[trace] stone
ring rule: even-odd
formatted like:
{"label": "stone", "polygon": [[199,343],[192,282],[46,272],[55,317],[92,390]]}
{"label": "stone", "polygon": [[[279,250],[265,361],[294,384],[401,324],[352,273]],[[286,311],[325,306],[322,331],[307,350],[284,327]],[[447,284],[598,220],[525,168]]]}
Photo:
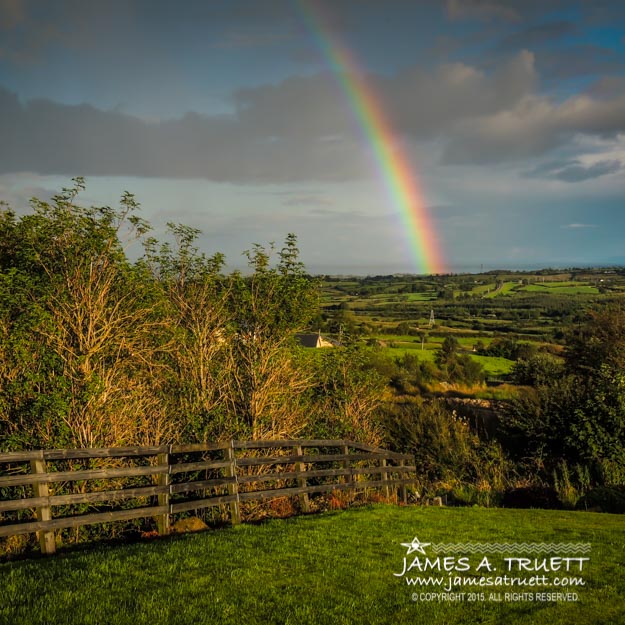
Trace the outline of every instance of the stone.
{"label": "stone", "polygon": [[197,517],[189,517],[180,520],[175,523],[172,528],[172,532],[178,533],[193,532],[201,531],[209,529],[208,527],[202,520]]}

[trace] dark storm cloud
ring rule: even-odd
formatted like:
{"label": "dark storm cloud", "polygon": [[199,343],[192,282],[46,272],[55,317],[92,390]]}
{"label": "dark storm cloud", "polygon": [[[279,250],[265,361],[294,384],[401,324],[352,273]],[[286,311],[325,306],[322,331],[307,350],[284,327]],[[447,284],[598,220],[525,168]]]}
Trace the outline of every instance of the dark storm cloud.
{"label": "dark storm cloud", "polygon": [[461,120],[494,113],[507,109],[532,92],[536,78],[533,65],[533,55],[523,52],[496,68],[490,76],[472,66],[462,63],[444,64],[429,72],[419,67],[402,73],[399,77],[382,82],[380,92],[385,94],[389,109],[393,112],[397,127],[416,136],[425,136],[453,131],[452,125]]}
{"label": "dark storm cloud", "polygon": [[[68,105],[42,99],[23,102],[14,94],[0,87],[0,134],[3,144],[0,154],[0,173],[27,171],[44,174],[196,178],[239,183],[313,181],[339,181],[364,178],[371,172],[371,154],[349,102],[332,75],[322,74],[287,78],[281,82],[237,90],[232,97],[236,107],[231,115],[202,115],[192,112],[176,118],[152,122],[114,110],[102,110],[88,104]],[[557,102],[536,94],[537,75],[532,52],[522,51],[488,72],[464,63],[446,63],[428,70],[415,66],[391,76],[371,75],[367,78],[381,96],[392,125],[403,137],[416,141],[433,138],[444,144],[444,163],[475,164],[521,159],[546,153],[581,133],[611,138],[625,131],[625,85],[617,80],[597,82],[594,90]]]}
{"label": "dark storm cloud", "polygon": [[206,116],[190,113],[178,119],[152,123],[114,111],[101,111],[89,105],[67,106],[44,100],[35,100],[23,105],[14,94],[0,88],[0,134],[4,143],[0,155],[0,173],[30,171],[47,174],[203,178],[215,181],[254,182],[282,182],[305,179],[338,180],[363,176],[362,162],[356,157],[353,142],[347,139],[325,140],[308,132],[291,132],[292,126],[264,128],[245,118]]}

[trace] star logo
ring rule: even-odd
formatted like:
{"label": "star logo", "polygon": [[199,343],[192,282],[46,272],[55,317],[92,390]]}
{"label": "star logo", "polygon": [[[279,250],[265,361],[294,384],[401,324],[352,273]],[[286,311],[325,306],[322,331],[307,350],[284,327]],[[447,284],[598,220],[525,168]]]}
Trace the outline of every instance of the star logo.
{"label": "star logo", "polygon": [[401,543],[401,545],[408,548],[406,556],[414,552],[418,552],[424,555],[426,555],[424,547],[430,546],[431,543],[424,543],[420,542],[416,536],[411,543]]}

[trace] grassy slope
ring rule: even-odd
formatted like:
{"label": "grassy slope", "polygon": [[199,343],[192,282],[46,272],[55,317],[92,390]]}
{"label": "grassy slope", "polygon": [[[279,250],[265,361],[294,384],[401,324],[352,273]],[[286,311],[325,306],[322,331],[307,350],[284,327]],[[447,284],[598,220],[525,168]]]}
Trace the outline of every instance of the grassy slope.
{"label": "grassy slope", "polygon": [[[89,550],[69,552],[46,560],[24,561],[0,564],[0,622],[13,625],[37,623],[93,623],[149,625],[256,623],[328,624],[355,623],[453,625],[478,623],[540,625],[625,623],[625,576],[623,572],[623,516],[568,512],[375,506],[336,513],[272,521],[258,526],[251,525],[127,546],[101,546]],[[411,602],[412,589],[392,573],[401,572],[406,551],[399,543],[411,541],[416,534],[424,542],[591,542],[591,563],[584,575],[587,585],[577,590],[581,600],[576,603],[489,603]]]}
{"label": "grassy slope", "polygon": [[487,375],[496,376],[507,375],[511,370],[515,363],[508,359],[502,357],[490,356],[484,356],[475,354],[471,354],[471,357],[482,365]]}
{"label": "grassy slope", "polygon": [[588,285],[581,285],[573,283],[559,283],[557,284],[534,284],[522,287],[519,290],[527,292],[543,293],[562,294],[574,295],[581,294],[598,294],[599,291],[596,287]]}

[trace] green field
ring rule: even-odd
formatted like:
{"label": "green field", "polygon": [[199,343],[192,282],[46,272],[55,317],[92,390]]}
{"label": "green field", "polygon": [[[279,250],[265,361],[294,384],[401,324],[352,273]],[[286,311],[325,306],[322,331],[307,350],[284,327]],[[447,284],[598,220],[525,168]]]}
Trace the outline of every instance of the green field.
{"label": "green field", "polygon": [[518,280],[514,282],[506,282],[502,284],[501,288],[495,290],[488,293],[485,297],[489,298],[498,297],[496,296],[511,294],[512,291],[517,289],[519,286]]}
{"label": "green field", "polygon": [[426,347],[426,349],[422,350],[420,345],[411,345],[398,343],[396,347],[389,347],[384,350],[386,354],[391,357],[400,357],[408,353],[415,356],[420,360],[434,362],[436,356],[437,350]]}
{"label": "green field", "polygon": [[599,290],[594,286],[575,283],[547,283],[545,284],[533,284],[525,286],[519,288],[520,291],[538,293],[565,294],[569,295],[590,294],[598,294]]}
{"label": "green field", "polygon": [[[517,625],[579,625],[616,624],[625,622],[625,574],[623,570],[623,517],[598,513],[470,508],[403,507],[379,505],[340,512],[306,516],[128,545],[105,545],[66,552],[50,558],[0,563],[0,623],[8,625],[55,624],[159,625],[226,624],[355,624],[470,625],[474,623]],[[489,565],[499,571],[476,570],[484,555],[477,550],[470,558],[470,572],[450,573],[464,578],[451,584],[456,600],[443,600],[436,585],[410,586],[406,579],[449,578],[444,570],[404,572],[404,560],[414,566],[414,558],[435,560],[434,545],[468,543],[590,543],[591,550],[581,572],[548,572],[532,587],[511,586],[503,582],[504,555],[488,555]],[[416,536],[424,544],[425,555],[409,554],[407,547]],[[474,588],[467,579],[491,578],[495,587]],[[540,600],[507,596],[506,592],[542,593]],[[574,592],[578,601],[555,600],[555,592]],[[537,574],[512,570],[507,576],[528,580]],[[525,552],[518,545],[505,552],[508,557],[522,557]],[[561,580],[576,577],[583,585],[567,588]],[[556,551],[540,558],[564,555]]]}
{"label": "green field", "polygon": [[472,290],[472,293],[480,295],[485,295],[495,290],[496,288],[496,283],[487,283],[489,284],[475,286]]}
{"label": "green field", "polygon": [[496,377],[508,374],[514,365],[514,361],[502,357],[486,356],[471,354],[471,357],[482,365],[487,375]]}

